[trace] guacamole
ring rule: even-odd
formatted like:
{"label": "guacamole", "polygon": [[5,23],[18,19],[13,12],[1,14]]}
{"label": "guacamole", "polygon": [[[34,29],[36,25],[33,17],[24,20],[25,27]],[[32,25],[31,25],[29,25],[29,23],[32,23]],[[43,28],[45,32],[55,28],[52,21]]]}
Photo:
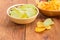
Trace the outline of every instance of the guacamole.
{"label": "guacamole", "polygon": [[9,15],[15,18],[29,18],[37,14],[37,10],[35,6],[31,4],[23,4],[25,5],[16,6],[10,9],[10,14]]}

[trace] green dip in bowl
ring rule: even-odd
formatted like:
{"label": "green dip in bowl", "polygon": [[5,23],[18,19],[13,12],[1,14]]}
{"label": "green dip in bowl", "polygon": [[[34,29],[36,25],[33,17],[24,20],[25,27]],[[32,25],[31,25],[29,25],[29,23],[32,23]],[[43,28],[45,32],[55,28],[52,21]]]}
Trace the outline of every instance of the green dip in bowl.
{"label": "green dip in bowl", "polygon": [[14,5],[8,8],[7,13],[8,16],[11,21],[19,24],[27,24],[33,22],[36,18],[39,13],[39,12],[38,8],[31,4],[18,4]]}
{"label": "green dip in bowl", "polygon": [[8,14],[12,17],[17,18],[29,18],[37,14],[37,10],[35,6],[31,4],[26,4],[24,5],[16,6],[11,8],[10,10],[10,14]]}

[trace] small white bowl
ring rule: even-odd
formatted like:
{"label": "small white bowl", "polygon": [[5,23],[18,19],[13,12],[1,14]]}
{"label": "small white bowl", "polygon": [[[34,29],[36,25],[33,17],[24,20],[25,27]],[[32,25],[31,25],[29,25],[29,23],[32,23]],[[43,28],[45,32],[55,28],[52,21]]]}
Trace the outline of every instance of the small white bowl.
{"label": "small white bowl", "polygon": [[36,18],[39,12],[38,8],[36,6],[37,12],[37,14],[29,18],[15,18],[10,16],[9,13],[9,12],[11,8],[17,6],[24,5],[26,4],[17,4],[15,5],[14,5],[8,8],[7,11],[7,15],[11,21],[12,21],[19,24],[27,24],[33,22]]}

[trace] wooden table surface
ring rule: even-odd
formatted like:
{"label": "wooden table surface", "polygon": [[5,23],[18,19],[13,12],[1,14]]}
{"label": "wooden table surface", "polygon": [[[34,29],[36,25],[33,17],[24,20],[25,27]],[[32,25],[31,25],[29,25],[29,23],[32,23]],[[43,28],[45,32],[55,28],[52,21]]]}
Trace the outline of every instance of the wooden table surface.
{"label": "wooden table surface", "polygon": [[0,40],[60,40],[60,18],[51,18],[53,19],[55,24],[54,25],[51,30],[47,30],[41,33],[36,33],[34,30],[35,26],[36,28],[36,23],[37,21],[41,21],[45,19],[46,17],[47,19],[47,17],[40,15],[39,14],[35,21],[29,24],[23,25],[19,24],[21,25],[17,24],[16,24],[10,21],[6,14],[7,8],[12,5],[17,4],[21,3],[20,4],[22,3],[25,4],[31,3],[29,4],[35,4],[35,0],[0,0]]}

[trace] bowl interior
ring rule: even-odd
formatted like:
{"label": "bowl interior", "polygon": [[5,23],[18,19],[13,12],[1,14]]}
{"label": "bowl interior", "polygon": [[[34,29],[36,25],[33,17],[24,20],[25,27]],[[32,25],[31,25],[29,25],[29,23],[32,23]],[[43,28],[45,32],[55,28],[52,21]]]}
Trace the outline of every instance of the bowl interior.
{"label": "bowl interior", "polygon": [[[17,4],[15,5],[14,5],[8,8],[7,12],[8,16],[9,16],[12,17],[10,15],[9,14],[11,13],[9,13],[11,8],[23,5],[26,5],[24,4]],[[28,18],[15,18],[16,19],[28,19],[36,17],[38,15],[39,11],[37,7],[35,7],[37,11],[36,15],[33,16]],[[15,17],[13,17],[11,18],[13,18]]]}

